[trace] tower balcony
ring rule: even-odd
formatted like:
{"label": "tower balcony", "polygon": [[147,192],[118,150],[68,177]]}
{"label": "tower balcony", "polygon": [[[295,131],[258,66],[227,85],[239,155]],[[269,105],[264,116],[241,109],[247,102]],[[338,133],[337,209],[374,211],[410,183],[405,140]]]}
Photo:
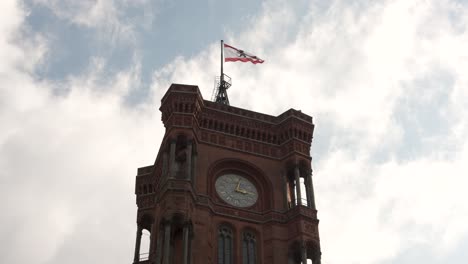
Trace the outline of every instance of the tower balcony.
{"label": "tower balcony", "polygon": [[288,219],[292,219],[300,216],[308,218],[312,220],[317,220],[317,210],[307,206],[303,205],[298,205],[289,209],[289,210],[287,213],[287,217]]}

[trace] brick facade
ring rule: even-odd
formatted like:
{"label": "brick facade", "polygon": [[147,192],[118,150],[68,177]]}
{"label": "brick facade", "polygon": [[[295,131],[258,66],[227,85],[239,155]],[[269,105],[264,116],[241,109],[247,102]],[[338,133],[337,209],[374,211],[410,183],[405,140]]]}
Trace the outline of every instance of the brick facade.
{"label": "brick facade", "polygon": [[[134,263],[177,264],[218,264],[218,239],[220,227],[227,226],[231,231],[233,263],[243,264],[241,239],[247,232],[255,242],[255,263],[301,263],[310,258],[314,264],[320,263],[320,247],[317,214],[313,189],[310,150],[314,127],[311,117],[299,111],[291,109],[276,117],[204,100],[197,86],[173,84],[162,99],[160,110],[166,131],[154,165],[138,168],[135,190],[138,209],[137,216],[137,236]],[[227,173],[234,173],[242,176],[254,184],[258,192],[258,200],[254,205],[244,208],[233,207],[224,202],[215,190],[214,185],[216,178]],[[145,229],[151,233],[148,258],[143,259],[140,255],[141,232]],[[298,188],[298,182],[304,187]]]}

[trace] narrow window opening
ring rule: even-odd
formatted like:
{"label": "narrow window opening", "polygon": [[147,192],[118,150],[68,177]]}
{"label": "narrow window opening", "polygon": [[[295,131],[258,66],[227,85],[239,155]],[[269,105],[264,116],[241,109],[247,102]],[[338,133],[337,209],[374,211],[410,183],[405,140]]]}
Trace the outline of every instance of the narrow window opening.
{"label": "narrow window opening", "polygon": [[139,259],[140,261],[144,261],[149,259],[150,245],[150,237],[151,235],[149,231],[145,229],[143,229],[142,233],[140,250],[139,255]]}
{"label": "narrow window opening", "polygon": [[218,264],[232,264],[233,262],[233,242],[232,244],[233,235],[232,231],[229,227],[225,226],[221,226],[219,229],[218,236]]}
{"label": "narrow window opening", "polygon": [[242,247],[242,254],[243,264],[255,264],[257,263],[256,256],[257,255],[256,250],[256,239],[254,234],[250,232],[244,232],[243,236]]}

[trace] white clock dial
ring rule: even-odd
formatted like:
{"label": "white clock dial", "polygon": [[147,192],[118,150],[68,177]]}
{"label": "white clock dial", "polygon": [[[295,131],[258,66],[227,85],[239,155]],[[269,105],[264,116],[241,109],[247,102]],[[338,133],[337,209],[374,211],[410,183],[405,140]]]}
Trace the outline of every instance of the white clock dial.
{"label": "white clock dial", "polygon": [[219,177],[218,177],[215,183],[215,187],[218,194],[225,202],[231,205],[239,207],[248,207],[254,205],[258,198],[258,193],[256,188],[253,183],[241,176],[234,174],[225,174]]}

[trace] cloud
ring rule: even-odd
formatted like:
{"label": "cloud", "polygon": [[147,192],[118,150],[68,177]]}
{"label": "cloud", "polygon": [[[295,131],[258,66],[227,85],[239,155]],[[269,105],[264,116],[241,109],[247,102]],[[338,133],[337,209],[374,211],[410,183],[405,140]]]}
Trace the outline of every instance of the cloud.
{"label": "cloud", "polygon": [[[99,37],[101,42],[127,42],[135,45],[137,41],[137,27],[149,28],[154,18],[150,2],[145,0],[132,1],[124,0],[100,0],[96,1],[88,0],[84,1],[62,0],[32,0],[34,4],[43,6],[48,8],[58,17],[69,23],[74,24],[78,26],[98,30],[96,36]],[[133,9],[141,9],[142,16],[132,16],[130,12]]]}
{"label": "cloud", "polygon": [[[133,230],[134,207],[133,186],[136,167],[153,163],[155,147],[146,148],[146,144],[156,146],[163,132],[158,114],[151,103],[134,108],[128,108],[124,102],[124,96],[131,85],[135,74],[131,69],[106,81],[98,80],[92,75],[79,76],[64,83],[70,91],[64,95],[53,95],[53,84],[45,83],[40,86],[27,79],[18,80],[13,87],[19,88],[15,95],[17,102],[2,112],[2,134],[1,153],[2,205],[10,214],[2,223],[2,233],[11,230],[16,230],[12,235],[3,236],[5,253],[1,258],[6,262],[25,263],[33,261],[40,263],[78,263],[83,260],[72,254],[66,258],[62,255],[69,250],[90,258],[109,262],[109,255],[102,255],[101,249],[110,245],[125,249],[114,255],[114,262],[131,255]],[[18,254],[18,249],[25,247],[38,249],[31,254]],[[105,90],[97,86],[112,87]],[[8,96],[5,100],[10,100],[14,96]],[[90,72],[99,72],[96,68]],[[26,104],[27,108],[19,107]]]}
{"label": "cloud", "polygon": [[[106,59],[95,58],[89,62],[89,69],[80,75],[71,76],[62,82],[54,82],[36,79],[32,72],[41,65],[41,58],[31,61],[29,54],[44,54],[43,48],[27,44],[36,42],[36,36],[30,37],[21,34],[26,13],[21,5],[3,1],[2,11],[10,15],[8,24],[2,22],[0,45],[0,53],[5,54],[0,75],[0,157],[1,207],[4,211],[0,233],[2,248],[0,262],[29,263],[82,263],[84,258],[94,261],[115,262],[131,258],[133,245],[135,214],[133,187],[137,167],[150,164],[154,161],[155,151],[163,133],[163,128],[151,97],[138,106],[130,108],[125,102],[125,97],[138,84],[140,67],[137,63],[110,77],[101,73],[106,66]],[[102,248],[110,247],[117,249],[111,256]],[[48,50],[47,41],[43,41],[44,50]],[[28,253],[24,254],[24,248],[28,248]],[[55,92],[65,88],[64,92]]]}
{"label": "cloud", "polygon": [[[296,6],[278,1],[266,1],[257,15],[249,18],[244,32],[228,32],[227,43],[244,48],[266,60],[262,65],[225,63],[225,72],[234,79],[229,94],[232,105],[276,115],[292,107],[313,115],[316,125],[312,154],[324,263],[384,263],[402,259],[403,253],[420,246],[436,256],[423,261],[427,263],[441,263],[468,239],[468,206],[464,203],[468,154],[468,76],[467,40],[468,12],[464,3],[453,1],[311,1],[305,1]],[[188,58],[180,57],[154,72],[149,94],[137,104],[129,106],[125,99],[141,87],[141,66],[138,55],[125,68],[110,76],[105,70],[110,65],[107,57],[92,56],[85,70],[57,81],[36,78],[35,71],[47,65],[46,54],[54,54],[47,34],[32,31],[23,25],[28,7],[9,0],[0,4],[6,15],[0,18],[0,133],[0,203],[5,214],[0,228],[1,262],[36,263],[126,262],[131,260],[136,228],[133,187],[136,168],[153,163],[164,130],[157,109],[161,97],[172,82],[198,84],[206,100],[211,98],[214,77],[219,71],[219,43],[214,43],[198,54]],[[64,21],[103,32],[101,42],[125,38],[142,41],[121,12],[134,1],[52,1],[36,0],[35,4],[46,6]],[[148,2],[140,1],[135,5],[144,6]],[[22,254],[24,248],[29,248],[28,254]]]}
{"label": "cloud", "polygon": [[[462,43],[466,43],[467,9],[459,3],[451,1],[404,1],[358,2],[334,1],[326,7],[318,1],[311,2],[306,12],[273,1],[264,4],[261,14],[249,21],[252,26],[237,35],[231,35],[226,41],[235,46],[244,48],[266,60],[263,65],[225,64],[225,72],[233,78],[233,86],[229,89],[230,100],[233,105],[276,115],[292,106],[314,116],[316,125],[313,152],[322,241],[324,263],[380,263],[390,261],[409,248],[423,245],[443,259],[468,235],[458,216],[467,214],[468,207],[463,203],[465,180],[467,144],[466,83],[467,55]],[[156,72],[155,86],[166,86],[170,81],[200,84],[204,95],[210,94],[212,68],[216,69],[217,47],[208,47],[209,52],[192,58],[175,60],[170,66]],[[298,27],[290,30],[297,33],[286,38],[280,33],[291,24]]]}

